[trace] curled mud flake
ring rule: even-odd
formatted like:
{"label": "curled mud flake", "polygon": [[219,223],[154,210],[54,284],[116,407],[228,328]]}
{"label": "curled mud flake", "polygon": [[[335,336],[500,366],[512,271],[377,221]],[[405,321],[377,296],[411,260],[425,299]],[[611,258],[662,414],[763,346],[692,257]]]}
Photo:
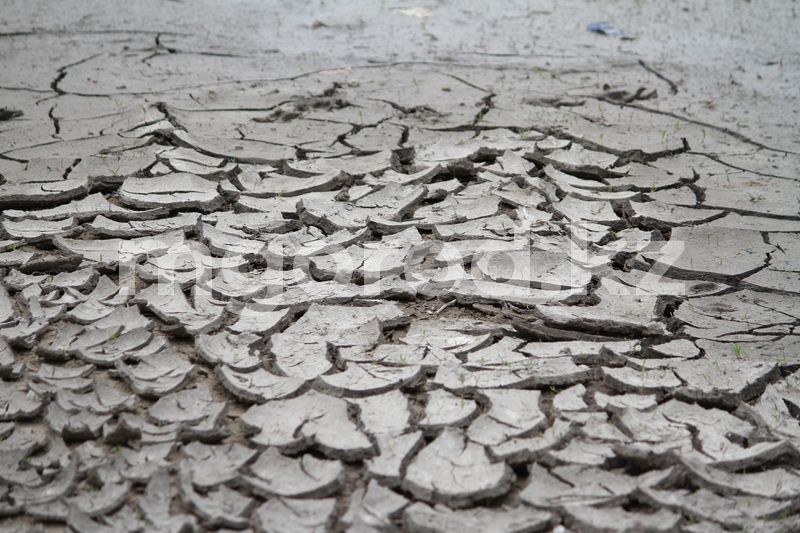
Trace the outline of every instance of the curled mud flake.
{"label": "curled mud flake", "polygon": [[442,431],[438,437],[419,452],[408,467],[402,486],[416,497],[429,502],[440,502],[457,507],[467,506],[474,501],[501,495],[508,491],[515,476],[505,463],[491,463],[483,446],[470,441],[462,431],[449,428]]}

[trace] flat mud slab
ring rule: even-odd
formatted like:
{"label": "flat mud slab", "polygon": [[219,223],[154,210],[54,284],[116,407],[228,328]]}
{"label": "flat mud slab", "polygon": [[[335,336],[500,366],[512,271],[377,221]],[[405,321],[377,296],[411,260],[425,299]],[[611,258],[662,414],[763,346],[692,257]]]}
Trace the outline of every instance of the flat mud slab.
{"label": "flat mud slab", "polygon": [[[0,439],[0,511],[4,531],[546,531],[797,531],[800,500],[800,163],[796,5],[780,1],[770,8],[722,2],[680,5],[562,2],[544,7],[445,3],[434,8],[385,3],[303,6],[258,4],[223,11],[205,3],[143,2],[96,14],[79,1],[53,7],[10,1],[0,22]],[[589,33],[585,25],[617,14],[632,40]]]}

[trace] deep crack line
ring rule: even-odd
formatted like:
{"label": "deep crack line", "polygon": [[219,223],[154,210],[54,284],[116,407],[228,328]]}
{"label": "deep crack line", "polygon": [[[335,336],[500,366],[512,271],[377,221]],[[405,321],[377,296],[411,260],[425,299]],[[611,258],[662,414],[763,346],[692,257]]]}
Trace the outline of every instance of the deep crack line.
{"label": "deep crack line", "polygon": [[643,60],[639,60],[639,64],[647,71],[668,84],[670,89],[670,93],[674,95],[679,92],[677,84],[662,74],[657,70],[649,65]]}
{"label": "deep crack line", "polygon": [[741,167],[725,161],[713,154],[703,152],[691,151],[687,151],[688,154],[703,156],[720,164],[740,171],[773,178],[793,181],[797,181],[797,178],[767,173]]}
{"label": "deep crack line", "polygon": [[779,153],[795,155],[800,155],[800,153],[789,150],[779,149],[754,140],[743,134],[725,127],[716,125],[711,123],[695,119],[669,111],[665,111],[651,108],[635,103],[625,103],[598,96],[591,96],[596,100],[624,107],[628,107],[642,111],[669,117],[680,120],[700,126],[706,127],[730,136],[744,143],[763,149]]}

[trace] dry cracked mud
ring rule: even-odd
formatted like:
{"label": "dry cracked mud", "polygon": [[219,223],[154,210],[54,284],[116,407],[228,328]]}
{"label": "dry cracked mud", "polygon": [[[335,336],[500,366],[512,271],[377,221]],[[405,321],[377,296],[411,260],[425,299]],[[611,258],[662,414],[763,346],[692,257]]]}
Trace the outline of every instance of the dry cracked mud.
{"label": "dry cracked mud", "polygon": [[[117,6],[14,1],[3,7],[0,34],[0,516],[3,531],[419,531],[698,532],[800,530],[800,196],[795,2],[776,2],[768,9],[741,2],[730,3],[558,2],[417,6],[396,3],[214,4],[146,1]],[[633,41],[588,33],[585,24],[615,15],[633,31]]]}

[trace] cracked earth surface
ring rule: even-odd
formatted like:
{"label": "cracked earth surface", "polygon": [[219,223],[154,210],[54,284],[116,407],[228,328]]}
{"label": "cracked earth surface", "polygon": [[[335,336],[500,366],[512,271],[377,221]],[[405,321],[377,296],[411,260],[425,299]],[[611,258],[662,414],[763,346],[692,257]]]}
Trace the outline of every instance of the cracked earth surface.
{"label": "cracked earth surface", "polygon": [[[800,336],[800,234],[795,3],[779,2],[768,10],[735,1],[738,12],[721,16],[728,3],[664,7],[622,2],[526,5],[417,8],[397,4],[280,6],[250,5],[223,13],[204,3],[146,2],[95,14],[87,4],[10,2],[0,22],[0,211],[0,514],[4,530],[145,531],[797,531],[800,527]],[[633,42],[589,34],[584,24],[622,9],[639,34]],[[672,16],[672,29],[653,21]]]}

